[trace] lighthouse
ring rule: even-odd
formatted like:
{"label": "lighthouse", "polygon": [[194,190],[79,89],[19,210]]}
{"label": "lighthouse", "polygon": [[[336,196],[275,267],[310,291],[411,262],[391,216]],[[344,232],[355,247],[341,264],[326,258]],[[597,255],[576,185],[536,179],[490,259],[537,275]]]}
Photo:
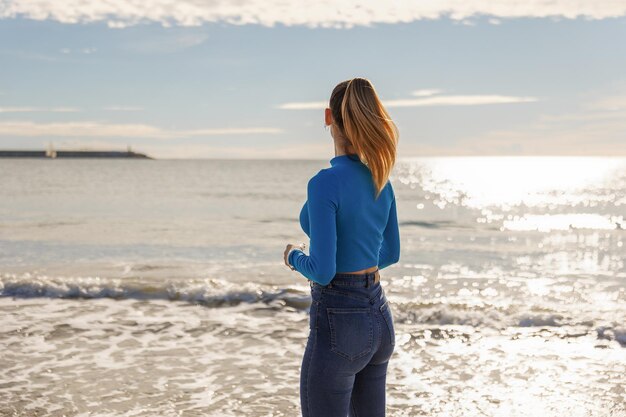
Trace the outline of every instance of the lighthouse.
{"label": "lighthouse", "polygon": [[53,147],[52,142],[49,142],[48,147],[48,148],[46,151],[46,157],[52,158],[56,158],[56,152]]}

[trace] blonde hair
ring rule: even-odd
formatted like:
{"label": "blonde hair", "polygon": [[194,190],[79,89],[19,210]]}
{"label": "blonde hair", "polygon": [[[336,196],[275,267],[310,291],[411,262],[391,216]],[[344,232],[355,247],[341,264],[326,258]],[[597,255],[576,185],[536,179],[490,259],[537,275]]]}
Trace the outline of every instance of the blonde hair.
{"label": "blonde hair", "polygon": [[377,199],[385,186],[395,163],[399,133],[397,127],[390,117],[379,98],[373,85],[368,79],[358,77],[339,83],[333,90],[330,100],[330,107],[334,121],[338,128],[355,150],[361,161],[369,167],[376,190],[375,200]]}

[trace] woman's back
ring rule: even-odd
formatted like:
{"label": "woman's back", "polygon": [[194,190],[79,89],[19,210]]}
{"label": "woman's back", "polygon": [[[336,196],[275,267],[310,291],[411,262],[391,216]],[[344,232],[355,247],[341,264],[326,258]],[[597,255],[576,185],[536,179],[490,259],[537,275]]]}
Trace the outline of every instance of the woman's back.
{"label": "woman's back", "polygon": [[289,262],[306,277],[323,285],[327,284],[336,273],[357,271],[376,266],[381,269],[399,260],[400,245],[394,192],[391,182],[387,182],[379,197],[375,200],[375,188],[369,168],[361,162],[356,154],[343,154],[330,159],[331,167],[320,170],[307,184],[307,199],[300,213],[300,223],[303,230],[310,238],[310,256],[306,256],[300,251],[294,251],[290,256]]}

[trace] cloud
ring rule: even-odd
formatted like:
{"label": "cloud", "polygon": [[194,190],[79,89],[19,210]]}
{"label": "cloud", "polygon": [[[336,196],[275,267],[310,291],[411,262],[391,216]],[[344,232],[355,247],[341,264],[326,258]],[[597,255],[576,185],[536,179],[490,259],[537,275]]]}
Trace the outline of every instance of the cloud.
{"label": "cloud", "polygon": [[[76,49],[75,52],[85,54],[90,54],[94,53],[97,49],[92,47],[87,47],[89,48],[84,48]],[[72,49],[68,48],[63,48],[59,50],[60,53],[65,54],[70,54],[72,53]]]}
{"label": "cloud", "polygon": [[[43,112],[59,113],[76,112],[81,112],[82,110],[77,108],[67,107],[0,107],[0,113],[20,113]],[[106,106],[101,109],[111,111],[142,111],[144,107],[132,106],[120,106],[114,105],[112,106]]]}
{"label": "cloud", "polygon": [[384,101],[385,107],[405,107],[428,106],[440,106],[444,105],[459,106],[484,105],[487,104],[504,104],[517,103],[534,102],[538,100],[536,97],[523,97],[494,95],[451,95],[447,96],[438,96],[414,99],[401,99]]}
{"label": "cloud", "polygon": [[314,102],[295,102],[285,103],[278,106],[275,108],[281,109],[300,110],[319,109],[323,109],[328,107],[329,103],[325,101],[318,101]]}
{"label": "cloud", "polygon": [[144,110],[143,107],[133,106],[117,106],[113,105],[115,106],[109,106],[103,107],[103,110],[112,111],[140,111]]}
{"label": "cloud", "polygon": [[39,112],[62,112],[60,113],[69,112],[79,112],[82,110],[68,107],[54,107],[50,108],[28,107],[0,107],[0,113],[16,113]]}
{"label": "cloud", "polygon": [[332,142],[323,143],[317,142],[312,143],[301,141],[291,144],[286,144],[280,147],[269,147],[263,143],[251,145],[238,145],[226,143],[222,144],[209,141],[201,143],[189,143],[159,142],[155,141],[143,142],[136,140],[111,140],[95,138],[83,140],[71,139],[43,140],[40,145],[30,149],[42,150],[47,148],[49,142],[51,142],[55,150],[116,150],[125,151],[129,144],[134,152],[141,152],[158,159],[164,158],[171,159],[202,159],[206,158],[215,159],[282,159],[286,160],[303,159],[314,159],[329,160],[333,155]]}
{"label": "cloud", "polygon": [[110,28],[122,28],[146,22],[157,22],[165,26],[198,26],[204,23],[221,22],[238,25],[247,24],[258,24],[272,27],[277,24],[322,27],[350,28],[354,26],[369,26],[376,23],[402,23],[425,19],[435,19],[446,17],[472,25],[468,18],[484,15],[499,19],[527,17],[542,18],[546,17],[571,19],[579,17],[598,19],[624,16],[626,12],[626,2],[620,1],[576,0],[527,0],[523,2],[516,0],[453,0],[388,2],[377,0],[320,0],[314,3],[304,0],[285,1],[279,0],[242,0],[235,2],[207,0],[116,0],[88,2],[81,0],[0,0],[0,18],[24,17],[37,20],[53,20],[69,24],[99,22],[106,22]]}
{"label": "cloud", "polygon": [[[26,51],[16,50],[4,50],[0,50],[0,55],[3,55],[13,57],[17,57],[21,59],[25,59],[29,60],[51,62],[59,62],[59,58],[56,56],[52,56],[44,54],[30,52]],[[0,20],[2,13],[2,0],[0,0]]]}
{"label": "cloud", "polygon": [[286,160],[303,159],[316,159],[329,160],[333,155],[332,143],[308,143],[303,142],[292,145],[284,145],[280,147],[269,147],[261,143],[255,146],[237,146],[204,144],[184,144],[186,145],[161,144],[133,145],[133,149],[139,149],[152,157],[173,159],[202,158],[247,159],[282,159]]}
{"label": "cloud", "polygon": [[437,94],[441,92],[441,90],[437,89],[420,89],[422,90],[417,90],[412,92],[411,95],[417,96],[418,97],[422,97],[431,96]]}
{"label": "cloud", "polygon": [[170,53],[190,48],[202,44],[209,38],[208,34],[199,32],[199,33],[180,32],[175,29],[171,29],[166,32],[151,35],[147,38],[133,40],[122,46],[125,50],[145,54],[166,53]]}
{"label": "cloud", "polygon": [[591,102],[586,106],[589,110],[612,111],[626,110],[626,95],[611,95],[613,96],[602,97]]}
{"label": "cloud", "polygon": [[282,129],[262,127],[236,128],[212,128],[189,130],[171,130],[144,124],[115,124],[89,121],[48,123],[37,123],[30,121],[0,121],[0,136],[21,137],[98,137],[146,138],[167,139],[199,137],[221,135],[262,134],[274,134],[283,133]]}
{"label": "cloud", "polygon": [[463,20],[462,19],[461,24],[468,26],[475,26],[476,24],[476,23],[470,20]]}
{"label": "cloud", "polygon": [[579,155],[626,156],[626,141],[623,137],[626,133],[626,92],[622,94],[616,93],[594,97],[584,97],[580,100],[581,104],[577,110],[561,114],[544,114],[532,122],[515,128],[490,131],[486,133],[465,138],[456,142],[451,148],[415,147],[411,150],[417,154],[451,154],[478,155]]}
{"label": "cloud", "polygon": [[[427,89],[413,91],[411,94],[419,98],[410,99],[383,100],[383,105],[388,108],[397,107],[439,106],[464,106],[496,104],[525,103],[539,101],[534,97],[526,97],[495,95],[436,95],[442,90],[434,89]],[[322,101],[316,101],[312,102],[291,102],[282,104],[276,107],[280,109],[300,110],[321,109],[328,107],[328,102]]]}

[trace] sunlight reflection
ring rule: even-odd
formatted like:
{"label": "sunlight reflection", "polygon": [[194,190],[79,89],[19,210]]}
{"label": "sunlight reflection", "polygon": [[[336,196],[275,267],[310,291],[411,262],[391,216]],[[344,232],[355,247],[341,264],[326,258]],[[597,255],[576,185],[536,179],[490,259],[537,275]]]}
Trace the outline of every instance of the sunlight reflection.
{"label": "sunlight reflection", "polygon": [[522,231],[527,230],[549,231],[581,228],[603,230],[626,228],[626,224],[617,207],[626,203],[626,159],[605,157],[572,157],[554,156],[512,157],[476,157],[414,158],[404,159],[407,163],[398,165],[398,181],[414,189],[421,189],[423,193],[414,204],[415,211],[426,217],[434,210],[445,210],[457,220],[466,213],[470,222],[487,224],[501,220],[503,229]]}
{"label": "sunlight reflection", "polygon": [[[556,203],[562,203],[564,198],[571,198],[571,195],[554,195],[555,191],[563,193],[581,188],[587,185],[602,183],[618,168],[624,164],[624,160],[599,157],[475,157],[463,157],[449,158],[434,158],[429,167],[431,180],[424,183],[424,189],[440,194],[450,202],[456,197],[462,197],[464,205],[476,207],[503,206],[523,203],[529,206],[545,204],[548,196]],[[576,200],[581,201],[592,196],[580,195]]]}
{"label": "sunlight reflection", "polygon": [[527,214],[521,217],[514,215],[512,220],[506,220],[502,223],[504,228],[510,230],[536,230],[540,231],[561,230],[584,228],[593,229],[626,229],[626,224],[623,216],[612,216],[608,217],[597,214],[587,213],[579,213],[581,214],[531,215]]}

